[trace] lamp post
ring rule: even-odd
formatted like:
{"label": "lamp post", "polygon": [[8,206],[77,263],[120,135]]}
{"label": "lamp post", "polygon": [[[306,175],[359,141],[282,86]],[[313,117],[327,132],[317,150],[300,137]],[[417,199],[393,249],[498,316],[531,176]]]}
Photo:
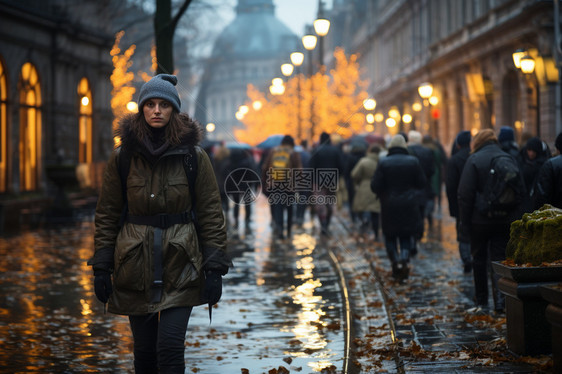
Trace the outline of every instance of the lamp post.
{"label": "lamp post", "polygon": [[[317,37],[310,32],[310,33],[302,37],[302,41],[304,48],[308,51],[309,59],[309,67],[310,89],[311,96],[310,121],[310,143],[312,144],[314,137],[314,129],[315,125],[314,120],[314,89],[312,75],[313,77],[313,71],[312,52],[316,46],[317,41]],[[310,28],[309,26],[309,31],[311,31]]]}
{"label": "lamp post", "polygon": [[313,23],[314,29],[316,33],[319,37],[319,65],[321,70],[323,65],[324,49],[324,36],[326,36],[329,30],[330,26],[330,21],[324,18],[324,12],[323,7],[324,3],[322,0],[318,0],[318,17]]}
{"label": "lamp post", "polygon": [[297,101],[298,99],[297,108],[297,139],[300,145],[302,132],[301,125],[302,127],[301,120],[301,85],[300,74],[299,69],[303,62],[304,58],[304,54],[300,52],[294,52],[290,54],[290,58],[292,63],[297,69]]}
{"label": "lamp post", "polygon": [[432,84],[428,82],[423,82],[425,83],[420,84],[418,88],[418,92],[420,96],[423,100],[423,106],[424,110],[422,118],[422,128],[426,126],[424,126],[424,122],[426,119],[427,115],[427,111],[425,108],[429,105],[428,100],[432,95],[433,93],[433,86]]}
{"label": "lamp post", "polygon": [[[536,64],[534,59],[529,55],[527,51],[522,49],[517,49],[512,55],[513,60],[516,67],[521,70],[529,80],[534,73]],[[540,103],[539,82],[536,76],[534,81],[536,89],[536,126],[537,136],[540,137]],[[531,93],[531,88],[529,88],[527,93]]]}

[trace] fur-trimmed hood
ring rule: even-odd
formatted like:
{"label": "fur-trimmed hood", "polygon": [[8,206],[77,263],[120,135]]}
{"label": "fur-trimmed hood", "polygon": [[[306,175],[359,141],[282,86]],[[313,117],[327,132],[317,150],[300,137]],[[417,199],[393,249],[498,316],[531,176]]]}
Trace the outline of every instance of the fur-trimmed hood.
{"label": "fur-trimmed hood", "polygon": [[[181,141],[179,145],[183,146],[192,145],[198,145],[203,137],[202,129],[199,123],[184,113],[179,113],[178,116],[183,125],[180,132],[179,137]],[[122,146],[135,148],[140,145],[140,141],[136,136],[133,130],[134,126],[145,125],[135,119],[138,114],[128,114],[121,118],[118,129],[115,132],[115,136],[120,137]]]}

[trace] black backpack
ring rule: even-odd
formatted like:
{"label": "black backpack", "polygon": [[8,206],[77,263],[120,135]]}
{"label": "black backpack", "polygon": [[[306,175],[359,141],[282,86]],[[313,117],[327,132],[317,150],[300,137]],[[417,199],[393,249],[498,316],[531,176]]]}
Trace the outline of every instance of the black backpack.
{"label": "black backpack", "polygon": [[516,160],[510,155],[506,153],[505,154],[497,155],[492,158],[490,164],[488,177],[481,193],[477,193],[476,200],[476,208],[481,214],[491,218],[505,218],[523,203],[526,190],[519,166]]}

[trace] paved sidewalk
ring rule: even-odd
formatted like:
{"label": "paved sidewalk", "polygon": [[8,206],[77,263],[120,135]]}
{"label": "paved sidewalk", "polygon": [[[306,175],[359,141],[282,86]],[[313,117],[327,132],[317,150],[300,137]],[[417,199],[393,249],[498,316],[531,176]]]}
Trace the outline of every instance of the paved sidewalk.
{"label": "paved sidewalk", "polygon": [[442,373],[548,373],[552,362],[550,356],[532,357],[518,357],[507,350],[505,316],[482,312],[475,309],[472,299],[473,287],[472,274],[463,274],[456,241],[455,222],[448,214],[436,215],[434,225],[426,234],[420,246],[418,255],[411,260],[410,278],[404,283],[397,283],[391,276],[390,265],[383,244],[368,240],[354,233],[345,218],[338,219],[333,226],[333,238],[327,243],[338,256],[348,276],[355,311],[356,363],[361,367],[357,372]]}

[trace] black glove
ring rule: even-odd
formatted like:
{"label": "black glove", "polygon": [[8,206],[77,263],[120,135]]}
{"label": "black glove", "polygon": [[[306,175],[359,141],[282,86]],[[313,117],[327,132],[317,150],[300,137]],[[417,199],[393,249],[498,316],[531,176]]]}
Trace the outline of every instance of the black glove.
{"label": "black glove", "polygon": [[93,272],[95,276],[94,283],[94,289],[96,296],[101,302],[105,304],[109,300],[109,296],[112,294],[113,290],[112,291],[111,273],[107,271],[103,270],[97,270]]}
{"label": "black glove", "polygon": [[211,306],[215,304],[220,300],[222,293],[222,277],[219,272],[211,271],[206,271],[205,275],[206,275],[205,281],[204,298],[209,304]]}

